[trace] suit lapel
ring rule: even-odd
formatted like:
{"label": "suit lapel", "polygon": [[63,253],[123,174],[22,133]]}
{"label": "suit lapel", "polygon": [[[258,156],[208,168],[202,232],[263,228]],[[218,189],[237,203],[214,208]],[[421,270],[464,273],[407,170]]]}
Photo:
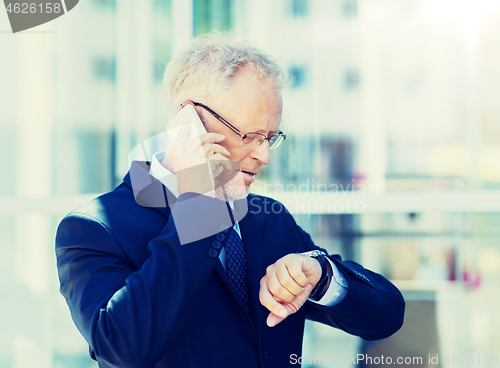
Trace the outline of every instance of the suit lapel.
{"label": "suit lapel", "polygon": [[150,166],[150,162],[138,161],[133,161],[129,171],[122,181],[130,187],[134,195],[136,202],[141,206],[153,208],[163,214],[168,219],[171,212],[170,208],[175,204],[176,198],[161,182],[149,174]]}

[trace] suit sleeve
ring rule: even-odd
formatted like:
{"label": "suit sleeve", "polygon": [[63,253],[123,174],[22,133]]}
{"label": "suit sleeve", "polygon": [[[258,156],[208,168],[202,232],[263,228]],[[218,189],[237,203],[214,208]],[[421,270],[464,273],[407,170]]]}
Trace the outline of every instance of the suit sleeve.
{"label": "suit sleeve", "polygon": [[[401,328],[404,318],[405,302],[399,290],[389,281],[381,275],[366,269],[357,263],[349,260],[343,261],[339,255],[327,256],[343,273],[347,280],[348,288],[343,300],[339,303],[329,307],[310,302],[306,303],[306,317],[311,320],[317,321],[340,329],[346,332],[360,337],[367,340],[374,340],[388,337],[396,332]],[[314,245],[309,235],[297,226],[301,237],[306,244],[306,250],[321,249]]]}
{"label": "suit sleeve", "polygon": [[[148,249],[150,255],[139,270],[135,270],[128,264],[126,256],[108,228],[97,219],[81,213],[73,213],[66,217],[59,226],[56,238],[56,253],[62,293],[66,300],[76,325],[94,352],[96,359],[105,367],[151,367],[163,355],[170,342],[176,337],[198,301],[196,296],[218,261],[218,250],[212,249],[212,237],[180,245],[172,215],[160,235],[149,242]],[[177,221],[183,217],[196,226],[191,210],[185,209],[180,200],[173,211],[178,210]],[[211,213],[217,212],[212,198],[208,201]],[[227,212],[225,204],[219,209]]]}

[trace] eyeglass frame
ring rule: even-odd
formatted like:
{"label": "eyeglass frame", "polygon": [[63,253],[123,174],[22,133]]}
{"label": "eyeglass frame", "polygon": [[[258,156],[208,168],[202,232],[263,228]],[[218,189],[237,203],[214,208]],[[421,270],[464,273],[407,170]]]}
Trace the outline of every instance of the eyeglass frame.
{"label": "eyeglass frame", "polygon": [[242,143],[249,134],[256,134],[264,137],[264,140],[256,147],[260,147],[266,139],[270,144],[270,139],[276,136],[282,137],[282,139],[277,146],[272,147],[269,144],[269,149],[275,149],[286,139],[286,135],[281,131],[274,135],[269,137],[261,133],[255,132],[249,132],[243,135],[240,130],[226,120],[210,108],[202,103],[192,101],[193,105],[203,108],[205,110],[222,123],[228,128],[236,134],[241,137],[241,141]]}

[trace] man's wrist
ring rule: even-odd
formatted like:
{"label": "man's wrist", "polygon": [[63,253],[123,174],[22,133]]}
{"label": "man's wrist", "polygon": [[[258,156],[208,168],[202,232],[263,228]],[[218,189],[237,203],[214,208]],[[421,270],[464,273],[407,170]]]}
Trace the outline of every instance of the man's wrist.
{"label": "man's wrist", "polygon": [[328,269],[326,258],[326,254],[320,250],[308,251],[310,252],[300,253],[303,255],[308,256],[315,259],[319,264],[321,268],[321,274],[320,278],[312,290],[309,296],[310,298],[318,300],[324,295],[324,291],[326,290],[329,284]]}

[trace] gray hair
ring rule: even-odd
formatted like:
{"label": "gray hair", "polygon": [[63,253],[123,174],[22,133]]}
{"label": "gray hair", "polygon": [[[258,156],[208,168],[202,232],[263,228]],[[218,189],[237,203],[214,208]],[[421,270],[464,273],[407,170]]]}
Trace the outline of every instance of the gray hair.
{"label": "gray hair", "polygon": [[166,99],[170,109],[174,112],[178,110],[183,102],[190,99],[202,101],[216,96],[226,90],[231,86],[233,79],[240,69],[247,66],[252,67],[258,78],[268,83],[278,91],[286,87],[289,83],[287,75],[272,56],[244,41],[235,40],[231,35],[223,34],[217,32],[193,39],[189,46],[185,49],[167,65],[164,73],[163,82]]}

